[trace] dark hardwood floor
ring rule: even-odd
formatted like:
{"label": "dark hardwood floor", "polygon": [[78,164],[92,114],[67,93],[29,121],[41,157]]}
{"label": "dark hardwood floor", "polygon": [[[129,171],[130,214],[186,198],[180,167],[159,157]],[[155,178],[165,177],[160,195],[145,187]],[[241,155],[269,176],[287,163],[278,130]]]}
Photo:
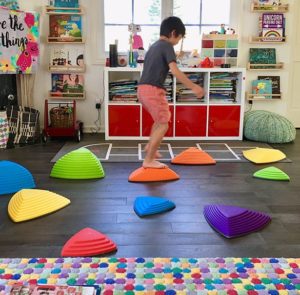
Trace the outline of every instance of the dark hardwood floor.
{"label": "dark hardwood floor", "polygon": [[[0,195],[0,257],[58,257],[65,242],[76,232],[86,227],[91,227],[108,235],[118,246],[118,251],[112,255],[130,257],[137,256],[158,257],[300,257],[300,130],[297,130],[298,139],[293,143],[275,146],[285,153],[292,163],[277,163],[273,165],[285,171],[291,178],[291,182],[277,182],[260,180],[252,177],[253,172],[269,165],[258,166],[250,163],[223,163],[212,166],[171,166],[181,177],[179,181],[160,183],[128,183],[128,176],[135,169],[139,167],[140,163],[107,163],[103,164],[107,176],[100,180],[74,181],[49,178],[52,165],[50,161],[65,142],[53,140],[45,145],[39,144],[0,151],[0,159],[14,161],[28,168],[34,176],[38,188],[52,191],[67,197],[71,200],[71,205],[53,214],[23,223],[13,223],[7,215],[7,205],[12,195]],[[262,231],[238,238],[229,240],[216,233],[206,222],[202,213],[203,206],[210,203],[220,203],[241,206],[263,211],[271,215],[273,221]],[[149,196],[151,195],[165,197],[175,202],[177,207],[173,211],[160,215],[142,219],[136,216],[133,210],[133,202],[137,196]]]}

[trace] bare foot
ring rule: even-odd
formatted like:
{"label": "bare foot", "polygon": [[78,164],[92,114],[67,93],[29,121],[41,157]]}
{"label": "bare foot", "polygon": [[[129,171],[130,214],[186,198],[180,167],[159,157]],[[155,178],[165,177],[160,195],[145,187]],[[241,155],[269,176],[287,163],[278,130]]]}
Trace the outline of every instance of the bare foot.
{"label": "bare foot", "polygon": [[150,162],[143,162],[143,168],[149,168],[160,169],[167,168],[167,165],[155,160],[154,160]]}
{"label": "bare foot", "polygon": [[[155,156],[154,154],[155,158],[162,158],[162,154],[158,151],[156,151]],[[149,148],[149,144],[147,144],[144,149],[144,150],[147,154]]]}

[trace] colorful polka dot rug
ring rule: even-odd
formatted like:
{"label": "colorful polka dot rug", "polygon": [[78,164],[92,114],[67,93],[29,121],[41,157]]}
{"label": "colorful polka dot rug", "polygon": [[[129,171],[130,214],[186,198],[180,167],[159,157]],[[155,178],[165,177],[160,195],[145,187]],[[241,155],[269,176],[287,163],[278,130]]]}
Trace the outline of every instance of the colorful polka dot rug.
{"label": "colorful polka dot rug", "polygon": [[300,294],[300,258],[163,258],[142,258],[86,257],[84,258],[0,258],[0,294],[8,294],[12,285],[17,282],[33,284],[64,285],[100,285],[103,295],[140,295],[144,294],[155,295],[169,295],[226,294],[230,295],[239,294],[251,295],[268,294],[275,295],[280,294]]}

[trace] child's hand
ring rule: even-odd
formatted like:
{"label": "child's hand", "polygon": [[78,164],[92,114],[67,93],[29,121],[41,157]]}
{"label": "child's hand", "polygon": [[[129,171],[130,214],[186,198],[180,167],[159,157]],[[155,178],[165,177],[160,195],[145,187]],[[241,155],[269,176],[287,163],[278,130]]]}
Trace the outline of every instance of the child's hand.
{"label": "child's hand", "polygon": [[198,98],[202,98],[205,94],[205,92],[203,88],[196,84],[195,83],[191,90],[194,92],[194,93]]}

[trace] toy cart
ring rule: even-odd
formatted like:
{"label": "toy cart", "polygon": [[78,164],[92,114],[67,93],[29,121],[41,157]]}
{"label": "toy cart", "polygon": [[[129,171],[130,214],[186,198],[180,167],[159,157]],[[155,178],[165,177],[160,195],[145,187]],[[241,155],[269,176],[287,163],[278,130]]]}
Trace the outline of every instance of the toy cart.
{"label": "toy cart", "polygon": [[77,120],[76,119],[76,103],[74,99],[72,102],[48,102],[48,100],[45,100],[44,115],[44,128],[42,134],[42,140],[45,144],[49,137],[74,137],[78,143],[81,139],[81,132],[82,122]]}

